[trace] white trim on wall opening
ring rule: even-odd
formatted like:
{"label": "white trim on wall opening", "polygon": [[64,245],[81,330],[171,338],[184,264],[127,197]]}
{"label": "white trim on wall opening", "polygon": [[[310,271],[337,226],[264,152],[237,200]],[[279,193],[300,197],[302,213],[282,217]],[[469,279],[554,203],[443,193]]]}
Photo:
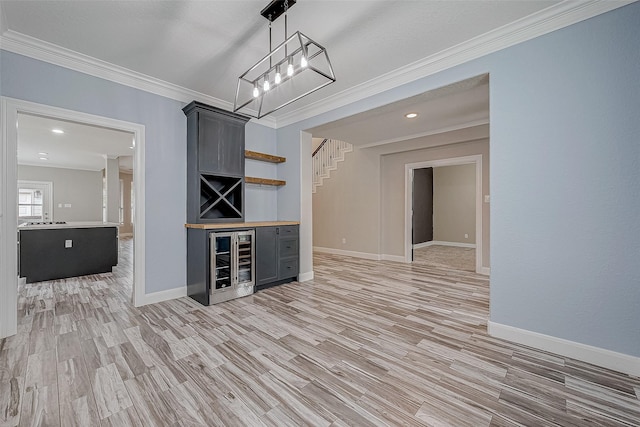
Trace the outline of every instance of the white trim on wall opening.
{"label": "white trim on wall opening", "polygon": [[475,155],[405,164],[405,206],[404,263],[412,263],[412,251],[413,247],[412,238],[412,211],[413,189],[413,170],[418,169],[433,167],[454,166],[468,164],[475,164],[476,174],[476,205],[475,209],[476,225],[476,272],[480,274],[487,274],[488,269],[483,267],[483,244],[482,233],[483,229],[482,224],[482,162],[482,154]]}
{"label": "white trim on wall opening", "polygon": [[2,170],[0,179],[0,338],[15,334],[17,330],[17,252],[16,248],[17,224],[17,213],[15,208],[17,197],[17,124],[18,114],[33,114],[47,117],[114,129],[132,133],[135,139],[134,158],[134,174],[136,207],[134,222],[134,282],[132,299],[135,306],[145,304],[145,204],[144,159],[145,129],[144,125],[128,122],[6,97],[0,97],[0,105],[2,149],[0,153],[0,163]]}

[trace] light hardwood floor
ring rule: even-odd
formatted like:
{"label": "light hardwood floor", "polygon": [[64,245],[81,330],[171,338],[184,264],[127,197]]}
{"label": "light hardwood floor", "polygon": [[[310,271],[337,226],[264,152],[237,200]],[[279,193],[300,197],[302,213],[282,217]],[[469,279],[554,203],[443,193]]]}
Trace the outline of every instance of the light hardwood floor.
{"label": "light hardwood floor", "polygon": [[587,426],[640,425],[640,379],[492,338],[485,333],[488,314],[488,282],[485,277],[464,271],[324,255],[315,256],[315,281],[289,284],[207,308],[186,298],[134,309],[130,304],[131,282],[130,241],[124,247],[125,257],[115,273],[26,285],[20,288],[19,333],[0,342],[0,425],[123,426],[301,426],[388,425],[425,426]]}
{"label": "light hardwood floor", "polygon": [[439,245],[434,245],[421,248],[414,249],[413,260],[413,264],[421,264],[428,267],[445,268],[470,271],[475,271],[476,255],[476,248],[470,248]]}

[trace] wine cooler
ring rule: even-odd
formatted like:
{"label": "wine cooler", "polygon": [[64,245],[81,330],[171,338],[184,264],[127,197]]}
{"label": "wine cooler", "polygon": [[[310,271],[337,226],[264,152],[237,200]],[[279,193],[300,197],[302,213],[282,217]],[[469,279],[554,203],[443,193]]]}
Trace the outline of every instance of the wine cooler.
{"label": "wine cooler", "polygon": [[255,230],[233,232],[214,232],[209,234],[210,254],[210,303],[213,304],[252,294],[254,292],[255,276]]}

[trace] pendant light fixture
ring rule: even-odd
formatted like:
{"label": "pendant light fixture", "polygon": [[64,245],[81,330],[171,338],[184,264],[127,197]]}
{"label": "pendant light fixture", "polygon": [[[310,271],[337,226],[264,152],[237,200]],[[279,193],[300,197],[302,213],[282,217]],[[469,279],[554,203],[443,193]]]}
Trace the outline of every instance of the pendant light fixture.
{"label": "pendant light fixture", "polygon": [[[298,31],[288,37],[287,32],[287,10],[295,4],[297,0],[273,0],[261,11],[261,15],[269,21],[269,53],[239,77],[234,105],[234,111],[256,118],[260,118],[272,113],[311,93],[336,81],[332,66],[325,48]],[[272,50],[272,23],[284,13],[284,41]]]}

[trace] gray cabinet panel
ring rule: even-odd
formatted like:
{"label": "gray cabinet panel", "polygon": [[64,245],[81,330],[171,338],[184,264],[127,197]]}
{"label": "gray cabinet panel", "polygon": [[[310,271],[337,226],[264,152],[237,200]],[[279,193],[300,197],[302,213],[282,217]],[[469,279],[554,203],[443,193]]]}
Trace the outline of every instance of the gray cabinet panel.
{"label": "gray cabinet panel", "polygon": [[263,285],[276,281],[278,278],[278,227],[258,227],[256,230],[256,285]]}
{"label": "gray cabinet panel", "polygon": [[292,225],[290,226],[280,226],[279,229],[280,229],[279,234],[281,237],[294,236],[298,236],[299,234],[299,226],[297,225]]}
{"label": "gray cabinet panel", "polygon": [[199,112],[199,152],[198,165],[199,171],[232,176],[244,176],[244,122],[239,123],[235,120],[230,120],[226,117],[215,115],[209,112]]}
{"label": "gray cabinet panel", "polygon": [[188,228],[187,231],[187,295],[204,305],[209,305],[209,257],[208,230]]}
{"label": "gray cabinet panel", "polygon": [[296,225],[292,226],[281,226],[259,227],[256,230],[256,288],[263,288],[287,282],[295,279],[299,272],[299,227]]}
{"label": "gray cabinet panel", "polygon": [[194,101],[183,109],[187,119],[187,223],[237,222],[244,220],[244,171],[245,125],[249,118]]}
{"label": "gray cabinet panel", "polygon": [[281,259],[279,263],[279,279],[285,279],[293,277],[298,275],[299,270],[298,265],[298,258],[293,258]]}
{"label": "gray cabinet panel", "polygon": [[299,240],[297,236],[293,237],[282,237],[282,234],[279,239],[279,258],[292,257],[297,257],[299,252],[298,249],[298,242]]}

